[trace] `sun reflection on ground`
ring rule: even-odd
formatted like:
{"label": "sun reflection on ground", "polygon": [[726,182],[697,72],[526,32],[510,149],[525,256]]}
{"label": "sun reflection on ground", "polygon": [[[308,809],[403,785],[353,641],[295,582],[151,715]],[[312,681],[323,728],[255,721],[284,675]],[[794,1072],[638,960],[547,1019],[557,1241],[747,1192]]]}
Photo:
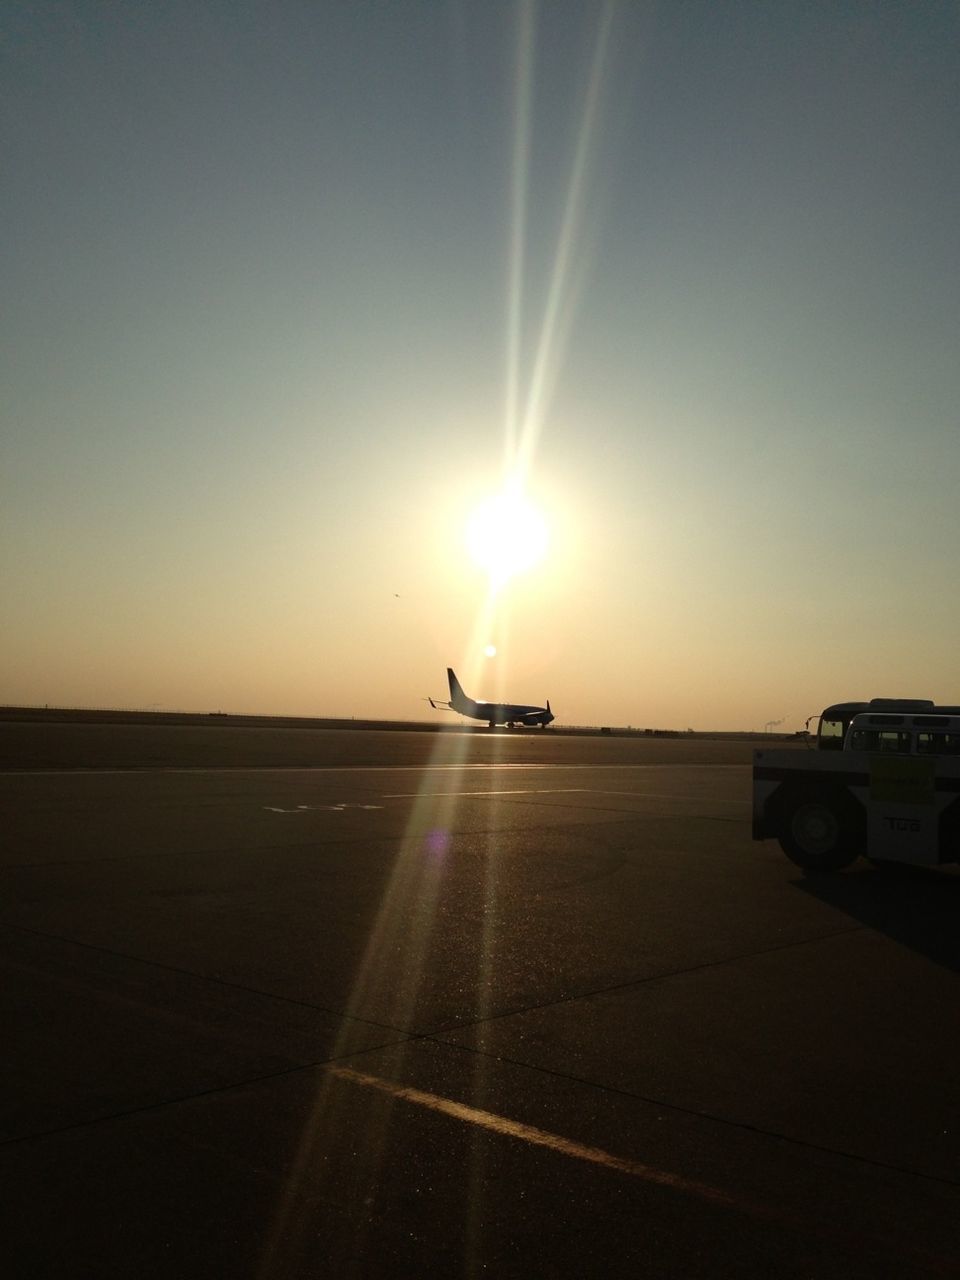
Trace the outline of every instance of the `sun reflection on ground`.
{"label": "sun reflection on ground", "polygon": [[[370,1049],[356,1039],[357,1028],[378,1027],[383,1037],[377,1065],[377,1077],[401,1079],[412,1045],[420,1045],[437,1016],[484,1022],[494,1010],[501,849],[496,808],[485,808],[481,831],[457,822],[458,794],[477,731],[438,733],[430,764],[446,769],[443,794],[435,794],[427,766],[402,839],[391,849],[382,894],[355,969],[349,997],[338,1011],[341,1032],[327,1060],[331,1065]],[[485,659],[498,656],[491,634],[509,654],[507,602],[499,596],[508,580],[541,564],[550,542],[547,520],[525,494],[550,392],[558,374],[582,267],[581,238],[590,146],[596,131],[614,4],[607,2],[600,11],[561,225],[530,374],[522,380],[520,364],[528,184],[531,143],[536,5],[522,0],[518,10],[513,178],[508,290],[504,487],[472,512],[466,539],[473,559],[488,575],[489,585],[458,668],[472,687]],[[384,1162],[390,1158],[393,1097],[383,1093],[370,1102],[361,1128],[344,1126],[344,1086],[331,1071],[324,1074],[290,1165],[260,1269],[261,1279],[293,1272],[301,1237],[317,1233],[324,1202],[374,1206]],[[490,1159],[487,1137],[476,1129],[465,1174],[468,1211],[458,1229],[464,1274],[471,1275],[482,1223]],[[452,937],[460,953],[457,966],[472,989],[462,992],[456,1013],[432,1007],[431,966],[440,963]],[[473,1102],[483,1109],[489,1090],[490,1061],[481,1052],[474,1058]],[[477,902],[465,894],[461,860],[482,858],[481,893]],[[348,1266],[362,1258],[367,1219],[358,1213]],[[503,739],[492,734],[494,763]],[[497,663],[498,681],[506,673]]]}

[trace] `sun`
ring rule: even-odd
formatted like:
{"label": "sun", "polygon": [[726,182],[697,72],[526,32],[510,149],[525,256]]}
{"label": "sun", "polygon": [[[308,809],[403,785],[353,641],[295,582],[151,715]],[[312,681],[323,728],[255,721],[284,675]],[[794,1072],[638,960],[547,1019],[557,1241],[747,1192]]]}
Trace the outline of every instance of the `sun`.
{"label": "sun", "polygon": [[536,506],[518,492],[506,490],[489,498],[477,506],[469,518],[466,535],[467,547],[474,562],[488,573],[494,586],[499,587],[514,576],[532,569],[543,560],[550,542],[546,520]]}

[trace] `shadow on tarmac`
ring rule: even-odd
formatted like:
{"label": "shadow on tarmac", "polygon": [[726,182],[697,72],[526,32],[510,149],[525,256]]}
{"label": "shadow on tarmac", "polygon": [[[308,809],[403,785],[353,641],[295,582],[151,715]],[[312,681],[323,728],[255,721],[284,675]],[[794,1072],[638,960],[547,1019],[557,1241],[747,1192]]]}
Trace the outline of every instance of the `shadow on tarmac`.
{"label": "shadow on tarmac", "polygon": [[852,918],[948,969],[960,973],[960,875],[943,870],[888,864],[871,868],[855,869],[845,874],[813,876],[795,881],[794,886],[843,911]]}

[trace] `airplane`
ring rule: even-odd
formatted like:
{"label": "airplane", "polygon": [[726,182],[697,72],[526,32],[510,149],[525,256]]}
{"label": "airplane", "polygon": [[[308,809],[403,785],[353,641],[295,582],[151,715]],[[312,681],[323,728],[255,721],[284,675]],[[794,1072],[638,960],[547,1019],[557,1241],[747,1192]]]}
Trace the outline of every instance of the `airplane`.
{"label": "airplane", "polygon": [[447,668],[450,696],[449,702],[440,702],[428,697],[432,708],[442,710],[448,709],[470,717],[486,721],[491,729],[500,724],[512,728],[516,725],[527,726],[539,725],[544,728],[555,719],[547,700],[546,707],[512,704],[500,704],[473,700],[466,696],[452,668]]}

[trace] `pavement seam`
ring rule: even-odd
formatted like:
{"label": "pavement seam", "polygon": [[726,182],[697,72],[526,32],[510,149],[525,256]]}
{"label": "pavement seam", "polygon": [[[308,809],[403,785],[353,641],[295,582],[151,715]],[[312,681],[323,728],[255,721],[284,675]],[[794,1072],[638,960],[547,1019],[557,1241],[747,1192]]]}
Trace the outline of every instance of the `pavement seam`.
{"label": "pavement seam", "polygon": [[417,1040],[434,1040],[438,1047],[458,1050],[464,1053],[545,1075],[574,1084],[643,1103],[651,1106],[775,1140],[791,1146],[806,1149],[875,1168],[953,1188],[960,1185],[960,1180],[923,1172],[844,1150],[807,1141],[785,1133],[729,1118],[711,1112],[688,1107],[618,1087],[521,1060],[488,1052],[477,1048],[439,1039],[429,1034]]}
{"label": "pavement seam", "polygon": [[854,925],[846,928],[812,938],[800,939],[757,950],[725,957],[684,968],[667,971],[565,996],[538,1004],[528,1005],[463,1022],[457,1022],[423,1032],[423,1036],[435,1036],[472,1027],[481,1026],[507,1018],[560,1007],[581,1000],[613,993],[706,970],[759,958],[795,948],[815,945],[851,934],[867,932],[867,925]]}
{"label": "pavement seam", "polygon": [[[365,1026],[401,1037],[397,1043],[431,1040],[441,1044],[453,1044],[439,1037],[514,1017],[560,1007],[576,1002],[743,961],[759,958],[797,947],[809,946],[866,930],[866,926],[854,926],[815,938],[803,939],[670,971],[569,995],[540,1003],[521,1006],[484,1017],[450,1023],[420,1031],[402,1028],[353,1015],[346,1011],[287,996],[106,947],[0,920],[0,927],[33,937],[77,947],[160,971],[187,977],[196,981],[293,1006]],[[303,1065],[310,1067],[321,1065],[324,1060]]]}
{"label": "pavement seam", "polygon": [[[50,868],[80,867],[114,863],[131,863],[159,858],[167,861],[178,858],[194,858],[207,856],[236,854],[236,848],[186,849],[175,853],[131,853],[82,858],[8,863],[0,867],[0,874],[15,871],[38,871]],[[287,843],[252,846],[243,852],[254,854],[282,853],[289,850],[299,850],[317,847],[336,847],[355,844],[361,841],[367,844],[381,841],[385,844],[403,844],[405,837],[369,836],[348,836],[330,839],[326,838]],[[525,834],[528,828],[518,827],[488,829],[459,833],[463,838],[492,837]],[[590,826],[590,822],[581,824],[560,823],[540,826],[539,830],[564,832]],[[689,815],[690,820],[699,820],[743,824],[744,818],[706,817],[700,819],[699,815]],[[623,813],[614,809],[592,809],[591,812]]]}
{"label": "pavement seam", "polygon": [[321,1013],[335,1019],[344,1020],[410,1039],[411,1033],[391,1025],[355,1016],[340,1009],[331,1008],[293,997],[282,995],[226,979],[135,955],[104,946],[30,928],[26,926],[0,921],[0,926],[29,936],[74,946],[157,970],[185,976],[197,981]]}
{"label": "pavement seam", "polygon": [[773,1130],[663,1100],[530,1063],[437,1039],[434,1035],[404,1036],[399,1040],[365,1048],[314,1062],[296,1065],[277,1071],[112,1113],[33,1133],[0,1139],[0,1149],[31,1141],[54,1137],[192,1102],[296,1075],[308,1071],[326,1071],[334,1065],[394,1047],[430,1043],[438,1048],[457,1051],[632,1100],[664,1110],[706,1121],[861,1165],[952,1188],[960,1185],[960,1181],[875,1159],[841,1149],[810,1142]]}
{"label": "pavement seam", "polygon": [[33,1133],[0,1139],[0,1147],[61,1134],[266,1082],[313,1070],[322,1070],[339,1061],[346,1061],[393,1047],[429,1043],[435,1046],[493,1060],[696,1117],[875,1166],[953,1186],[956,1182],[793,1138],[783,1134],[639,1094],[563,1072],[500,1055],[442,1038],[447,1034],[621,990],[774,953],[863,931],[861,925],[814,939],[808,939],[628,982],[482,1018],[421,1032],[405,1030],[299,1000],[99,946],[10,924],[5,927],[42,939],[64,943],[195,980],[300,1007],[386,1032],[395,1037],[379,1044],[320,1059],[188,1094]]}
{"label": "pavement seam", "polygon": [[[234,846],[205,849],[188,849],[170,853],[151,852],[145,853],[134,852],[47,861],[9,862],[0,867],[0,874],[12,871],[29,871],[63,867],[82,867],[90,865],[142,861],[157,858],[168,860],[187,857],[192,858],[214,855],[234,855],[238,852]],[[281,853],[287,850],[307,849],[321,844],[325,847],[355,844],[360,841],[391,845],[404,843],[405,836],[382,836],[346,835],[336,837],[272,844],[255,845],[243,851],[252,854]],[[519,835],[526,834],[528,828],[519,827],[500,827],[457,833],[464,838]],[[612,813],[621,815],[619,822],[628,823],[635,818],[648,816],[628,810],[604,807],[577,806],[558,803],[554,808],[584,808],[591,813]],[[729,816],[688,814],[683,816],[685,820],[740,824],[749,821],[741,816]],[[592,825],[590,821],[579,824],[560,823],[540,825],[538,829],[544,831],[566,831],[581,829]],[[514,804],[536,807],[534,802],[512,800]],[[609,822],[602,825],[611,827],[617,823]],[[665,818],[676,815],[654,815]]]}
{"label": "pavement seam", "polygon": [[[517,806],[544,807],[581,810],[593,813],[614,813],[624,815],[622,821],[628,821],[632,818],[680,818],[685,821],[694,820],[727,823],[745,824],[750,820],[740,815],[721,815],[685,814],[681,815],[671,814],[650,815],[631,810],[602,805],[576,804],[560,801],[551,802],[548,807],[535,800],[520,799],[518,795],[504,795],[502,799]],[[637,799],[660,799],[668,797],[649,797],[641,793],[636,793]],[[737,801],[732,803],[742,804],[745,808],[749,808],[749,801]]]}
{"label": "pavement seam", "polygon": [[401,1033],[400,1038],[362,1050],[353,1050],[348,1053],[307,1063],[296,1064],[283,1069],[172,1097],[42,1130],[0,1139],[0,1150],[19,1144],[58,1136],[158,1111],[171,1107],[223,1094],[295,1075],[301,1072],[323,1070],[336,1063],[349,1060],[364,1052],[378,1052],[421,1039]]}
{"label": "pavement seam", "polygon": [[103,774],[129,776],[140,776],[152,774],[183,774],[212,773],[229,775],[239,773],[342,772],[400,772],[447,771],[536,769],[551,770],[608,770],[612,769],[653,770],[672,768],[701,769],[734,769],[751,770],[750,762],[619,762],[578,764],[529,761],[525,762],[475,762],[456,764],[428,764],[390,765],[352,764],[318,765],[308,763],[281,765],[187,766],[157,765],[133,766],[111,765],[89,766],[33,766],[0,768],[0,777],[15,777],[59,775],[72,777]]}
{"label": "pavement seam", "polygon": [[[680,970],[540,1004],[517,1009],[484,1018],[420,1032],[407,1030],[373,1021],[297,999],[151,960],[113,949],[9,923],[3,922],[5,928],[25,935],[76,947],[153,969],[191,978],[196,981],[295,1006],[387,1033],[392,1037],[382,1044],[370,1046],[343,1054],[293,1065],[280,1071],[254,1076],[212,1088],[53,1128],[0,1139],[0,1148],[18,1143],[57,1135],[217,1094],[310,1070],[324,1069],[334,1062],[347,1060],[395,1046],[425,1043],[510,1063],[524,1068],[612,1092],[622,1092],[627,1096],[658,1105],[673,1105],[614,1089],[567,1074],[501,1057],[442,1038],[445,1033],[482,1025],[505,1018],[571,1003],[576,1000],[644,984],[648,982],[757,956],[824,939],[808,940],[694,967],[689,970]],[[680,1107],[671,1107],[678,1111],[687,1111]],[[858,932],[859,928],[842,932]],[[716,1118],[704,1113],[704,1118]]]}
{"label": "pavement seam", "polygon": [[[166,861],[182,857],[194,858],[212,855],[236,855],[238,849],[229,846],[206,849],[187,849],[172,853],[154,852],[134,852],[83,858],[62,859],[54,861],[42,861],[7,863],[0,870],[4,872],[16,870],[23,871],[40,870],[50,868],[77,867],[115,863],[130,863],[158,858]],[[363,836],[345,836],[332,839],[319,839],[252,846],[243,852],[268,854],[315,847],[321,843],[325,846],[336,846],[358,842]],[[375,837],[387,843],[398,841],[399,837]]]}

